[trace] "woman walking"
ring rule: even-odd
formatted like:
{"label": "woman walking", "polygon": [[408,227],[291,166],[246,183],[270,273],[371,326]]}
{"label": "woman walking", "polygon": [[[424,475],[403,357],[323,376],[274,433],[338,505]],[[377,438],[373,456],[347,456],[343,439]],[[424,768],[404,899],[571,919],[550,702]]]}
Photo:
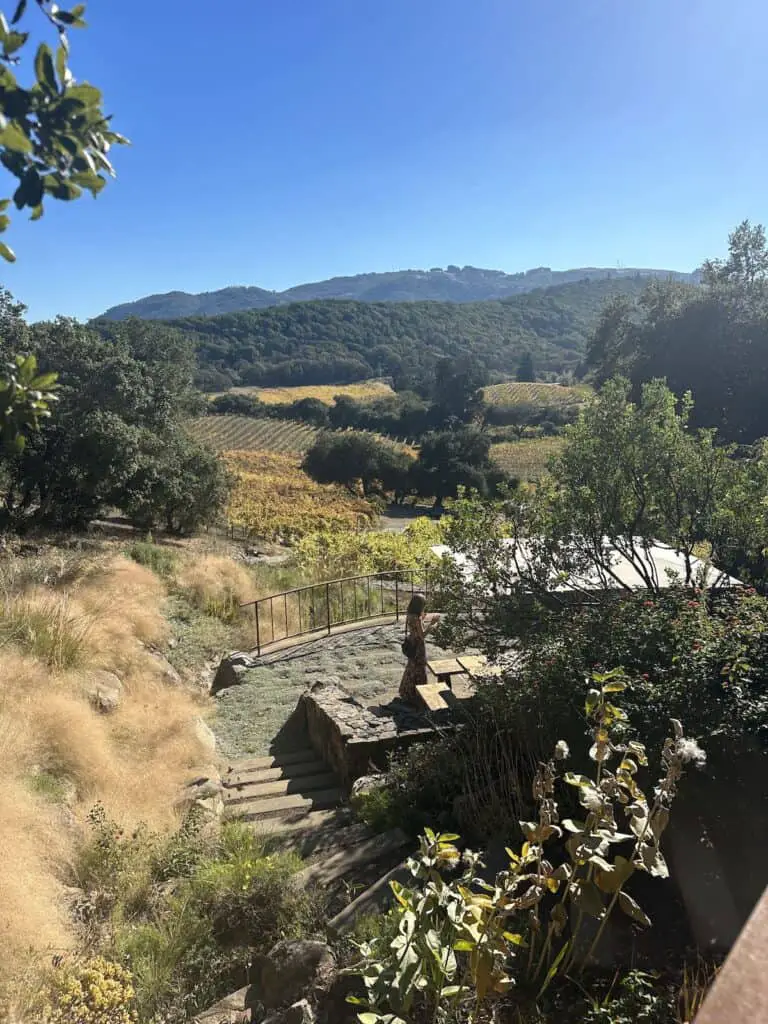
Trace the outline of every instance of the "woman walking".
{"label": "woman walking", "polygon": [[409,659],[400,684],[399,695],[402,700],[413,704],[417,703],[416,686],[427,684],[427,662],[425,638],[439,620],[436,616],[427,621],[425,596],[421,594],[414,594],[406,610],[405,637],[403,644],[403,652]]}

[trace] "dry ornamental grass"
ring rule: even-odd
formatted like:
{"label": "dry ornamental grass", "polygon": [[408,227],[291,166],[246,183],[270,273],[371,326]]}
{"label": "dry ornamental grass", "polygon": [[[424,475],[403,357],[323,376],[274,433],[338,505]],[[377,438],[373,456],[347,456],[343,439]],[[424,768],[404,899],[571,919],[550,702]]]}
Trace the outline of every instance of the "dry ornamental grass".
{"label": "dry ornamental grass", "polygon": [[[4,766],[0,805],[0,991],[23,971],[30,952],[49,953],[67,948],[74,939],[66,916],[62,885],[74,853],[78,830],[65,827],[68,815],[81,824],[92,805],[101,800],[127,828],[143,820],[159,828],[174,823],[173,800],[192,767],[201,767],[208,757],[195,730],[198,703],[182,689],[170,687],[163,677],[163,665],[146,645],[163,644],[169,628],[163,614],[164,586],[152,572],[121,557],[101,560],[84,560],[67,575],[22,572],[4,565],[0,603],[0,757]],[[123,685],[119,704],[109,715],[98,712],[91,703],[92,674],[100,670],[116,674]]]}

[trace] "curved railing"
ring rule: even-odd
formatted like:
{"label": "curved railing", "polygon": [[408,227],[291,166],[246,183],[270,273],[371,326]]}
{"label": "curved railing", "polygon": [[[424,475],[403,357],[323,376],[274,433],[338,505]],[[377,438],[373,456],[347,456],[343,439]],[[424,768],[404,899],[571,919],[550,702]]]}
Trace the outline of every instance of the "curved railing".
{"label": "curved railing", "polygon": [[255,650],[258,655],[274,645],[317,634],[331,634],[335,628],[382,618],[391,618],[396,622],[402,617],[409,601],[415,593],[423,593],[428,599],[430,588],[429,569],[421,568],[400,570],[341,578],[296,588],[240,605],[242,613],[253,617]]}

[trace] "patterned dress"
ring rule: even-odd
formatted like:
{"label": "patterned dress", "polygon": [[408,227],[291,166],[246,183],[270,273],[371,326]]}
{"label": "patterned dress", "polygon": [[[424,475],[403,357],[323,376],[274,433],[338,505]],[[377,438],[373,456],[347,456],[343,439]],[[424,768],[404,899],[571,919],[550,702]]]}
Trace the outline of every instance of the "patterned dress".
{"label": "patterned dress", "polygon": [[417,638],[416,648],[413,656],[409,659],[400,684],[399,695],[403,701],[413,704],[417,703],[416,687],[427,683],[427,662],[424,625],[423,616],[413,615],[406,615],[406,635]]}

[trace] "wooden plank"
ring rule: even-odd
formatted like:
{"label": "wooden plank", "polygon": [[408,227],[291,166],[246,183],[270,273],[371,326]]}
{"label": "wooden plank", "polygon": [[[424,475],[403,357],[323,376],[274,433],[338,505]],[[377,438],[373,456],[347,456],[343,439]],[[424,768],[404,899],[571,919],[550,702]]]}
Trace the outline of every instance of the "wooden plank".
{"label": "wooden plank", "polygon": [[447,710],[448,706],[443,696],[444,693],[450,692],[443,684],[439,683],[431,684],[417,685],[416,690],[419,697],[424,705],[429,711],[436,712]]}
{"label": "wooden plank", "polygon": [[234,805],[238,803],[257,799],[261,797],[270,797],[296,794],[307,795],[316,790],[326,790],[335,786],[338,781],[335,774],[326,770],[321,774],[290,779],[281,779],[263,782],[257,781],[244,782],[235,787],[230,787],[226,799],[227,805]]}
{"label": "wooden plank", "polygon": [[408,837],[397,827],[385,833],[371,836],[348,848],[337,851],[324,859],[308,866],[298,876],[299,884],[305,884],[312,882],[319,885],[328,885],[357,867],[372,863],[398,850],[409,843]]}
{"label": "wooden plank", "polygon": [[497,676],[502,673],[501,667],[488,665],[487,658],[481,655],[460,655],[456,659],[470,677],[474,675],[486,675]]}
{"label": "wooden plank", "polygon": [[227,788],[237,788],[243,785],[274,781],[282,779],[292,779],[306,776],[316,775],[328,770],[327,764],[316,758],[314,760],[293,765],[236,771],[231,772],[223,777],[223,785]]}
{"label": "wooden plank", "polygon": [[436,676],[457,674],[461,674],[465,671],[459,662],[456,658],[447,658],[445,659],[439,659],[427,662],[427,666],[430,672]]}

